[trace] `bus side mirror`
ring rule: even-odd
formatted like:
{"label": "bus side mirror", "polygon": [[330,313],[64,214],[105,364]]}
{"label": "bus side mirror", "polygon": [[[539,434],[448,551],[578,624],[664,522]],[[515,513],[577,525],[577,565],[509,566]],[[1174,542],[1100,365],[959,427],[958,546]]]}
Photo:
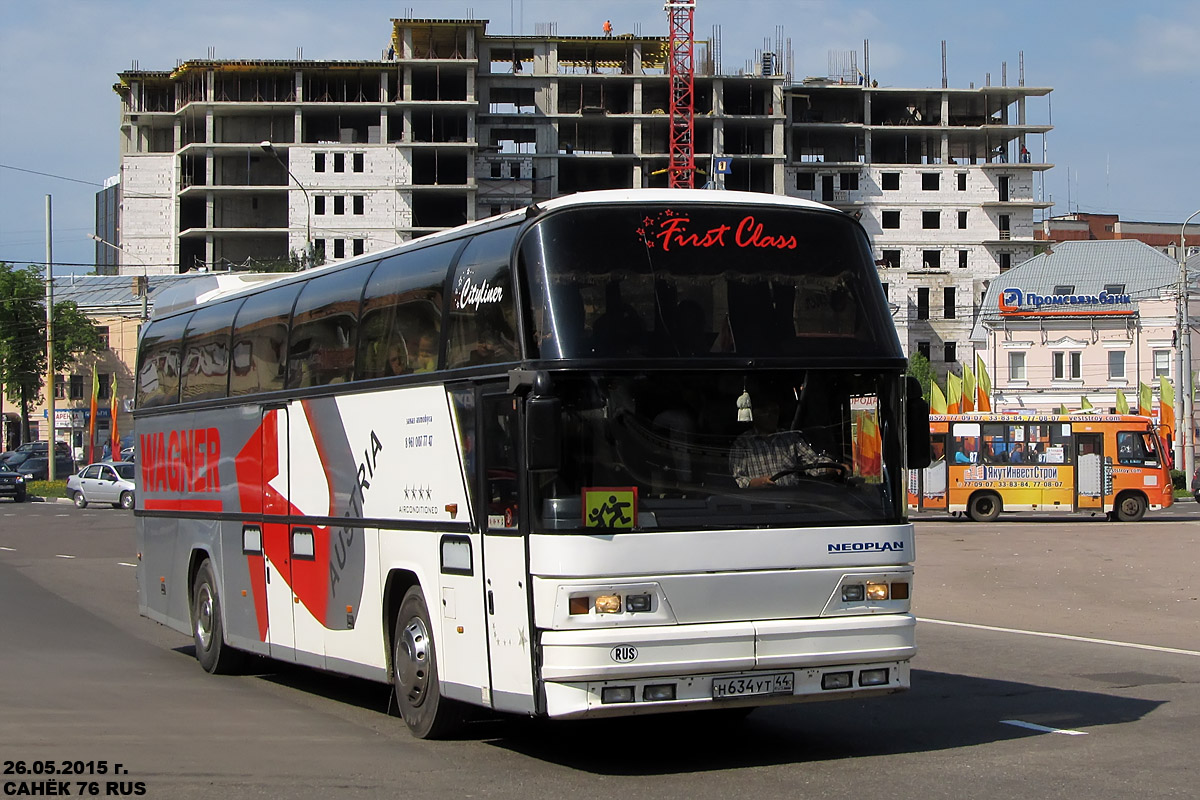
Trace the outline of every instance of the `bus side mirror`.
{"label": "bus side mirror", "polygon": [[538,472],[557,471],[561,464],[561,402],[557,397],[541,396],[532,396],[526,402],[526,422],[527,440],[526,467],[529,471]]}
{"label": "bus side mirror", "polygon": [[906,380],[906,433],[907,467],[911,469],[921,469],[929,466],[931,462],[929,424],[929,406],[922,396],[921,385],[916,378],[909,376]]}

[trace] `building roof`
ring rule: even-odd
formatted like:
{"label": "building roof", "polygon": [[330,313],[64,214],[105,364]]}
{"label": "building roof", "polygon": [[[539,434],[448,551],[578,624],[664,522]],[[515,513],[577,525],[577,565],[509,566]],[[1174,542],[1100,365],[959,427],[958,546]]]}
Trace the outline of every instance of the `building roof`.
{"label": "building roof", "polygon": [[[979,321],[983,325],[996,325],[1000,320],[1055,316],[1093,316],[1135,313],[1140,301],[1174,295],[1179,275],[1178,262],[1138,240],[1064,241],[993,279],[984,298]],[[987,337],[978,324],[971,338],[977,341]]]}
{"label": "building roof", "polygon": [[[137,291],[137,282],[141,276],[127,275],[117,276],[79,275],[56,276],[54,280],[54,302],[73,301],[83,312],[140,313],[142,300]],[[156,305],[181,292],[189,294],[198,294],[216,289],[223,273],[208,273],[191,272],[182,274],[148,275],[148,306],[152,313]]]}

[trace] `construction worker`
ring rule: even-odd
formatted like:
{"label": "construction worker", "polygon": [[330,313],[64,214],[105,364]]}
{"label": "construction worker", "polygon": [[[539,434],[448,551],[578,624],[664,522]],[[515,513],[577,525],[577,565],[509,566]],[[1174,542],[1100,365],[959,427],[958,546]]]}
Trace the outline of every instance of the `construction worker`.
{"label": "construction worker", "polygon": [[603,25],[603,30],[605,38],[611,38],[613,29],[612,25],[610,20],[606,20]]}

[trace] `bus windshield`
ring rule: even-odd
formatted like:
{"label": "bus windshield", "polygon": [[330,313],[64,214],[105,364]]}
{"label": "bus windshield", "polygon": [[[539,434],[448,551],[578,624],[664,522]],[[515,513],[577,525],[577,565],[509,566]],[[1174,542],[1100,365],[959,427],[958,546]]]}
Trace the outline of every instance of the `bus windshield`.
{"label": "bus windshield", "polygon": [[[553,393],[561,404],[561,452],[557,471],[533,473],[533,527],[542,531],[596,532],[601,528],[732,529],[892,523],[903,520],[904,500],[900,471],[888,466],[902,463],[897,423],[901,410],[900,376],[833,370],[762,370],[751,373],[710,370],[555,374]],[[624,510],[613,519],[585,507],[593,490],[623,498]]]}
{"label": "bus windshield", "polygon": [[531,358],[706,359],[746,357],[833,360],[903,357],[863,232],[845,215],[801,208],[728,206],[716,204],[584,207],[549,213],[522,238],[518,263],[528,285],[532,319],[527,348]]}

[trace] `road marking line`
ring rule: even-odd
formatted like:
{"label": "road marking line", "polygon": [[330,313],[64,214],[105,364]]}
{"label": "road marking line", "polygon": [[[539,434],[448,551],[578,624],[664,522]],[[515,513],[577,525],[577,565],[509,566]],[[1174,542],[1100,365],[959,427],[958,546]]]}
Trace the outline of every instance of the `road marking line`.
{"label": "road marking line", "polygon": [[137,565],[132,563],[122,562],[118,562],[118,566],[132,567],[136,568]]}
{"label": "road marking line", "polygon": [[1028,630],[950,621],[918,617],[918,622],[982,630],[1073,641],[1157,652],[1200,657],[1200,651],[1111,640],[1065,634]]}
{"label": "road marking line", "polygon": [[1017,720],[1000,720],[1001,724],[1005,724],[1024,728],[1040,732],[1053,733],[1075,736],[1088,735],[1088,732],[1054,728]]}
{"label": "road marking line", "polygon": [[74,559],[77,557],[74,555],[60,554],[56,554],[56,557],[66,559]]}
{"label": "road marking line", "polygon": [[0,546],[0,550],[6,551],[15,552],[15,549],[10,547]]}

